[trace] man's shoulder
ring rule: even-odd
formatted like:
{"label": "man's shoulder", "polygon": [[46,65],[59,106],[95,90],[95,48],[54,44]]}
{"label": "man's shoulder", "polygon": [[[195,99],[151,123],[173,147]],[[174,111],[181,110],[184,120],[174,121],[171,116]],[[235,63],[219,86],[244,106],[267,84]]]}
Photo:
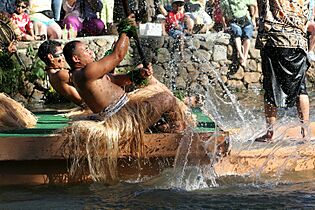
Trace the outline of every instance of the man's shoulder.
{"label": "man's shoulder", "polygon": [[54,73],[52,73],[49,75],[55,79],[62,81],[64,81],[64,80],[68,81],[70,77],[69,72],[69,70],[65,69],[61,69],[57,71]]}

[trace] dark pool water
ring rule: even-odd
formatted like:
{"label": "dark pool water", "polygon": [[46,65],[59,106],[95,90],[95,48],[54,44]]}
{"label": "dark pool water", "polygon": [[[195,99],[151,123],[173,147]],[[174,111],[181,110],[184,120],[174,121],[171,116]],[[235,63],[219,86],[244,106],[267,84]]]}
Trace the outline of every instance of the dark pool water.
{"label": "dark pool water", "polygon": [[[289,174],[288,179],[284,177],[280,180],[269,179],[258,183],[241,178],[232,177],[222,179],[219,187],[201,189],[192,191],[187,191],[176,189],[162,189],[157,185],[149,186],[144,183],[122,183],[112,186],[108,186],[101,184],[55,185],[0,187],[0,209],[315,209],[315,184],[314,179],[308,179],[315,176],[315,172],[302,172],[304,173]],[[297,180],[291,180],[293,176]],[[306,180],[302,177],[309,177]]]}

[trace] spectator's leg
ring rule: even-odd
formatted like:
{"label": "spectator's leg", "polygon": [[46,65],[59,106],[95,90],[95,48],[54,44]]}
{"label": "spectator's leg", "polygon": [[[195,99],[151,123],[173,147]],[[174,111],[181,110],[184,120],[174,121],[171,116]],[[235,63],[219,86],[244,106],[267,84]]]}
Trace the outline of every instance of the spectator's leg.
{"label": "spectator's leg", "polygon": [[240,64],[244,67],[246,67],[246,64],[248,56],[250,45],[250,39],[246,38],[245,38],[243,42],[243,59],[244,60],[240,61]]}
{"label": "spectator's leg", "polygon": [[62,2],[64,1],[61,0],[52,0],[52,8],[54,13],[54,17],[55,21],[60,21],[60,15],[62,6]]}
{"label": "spectator's leg", "polygon": [[25,41],[33,41],[34,39],[34,37],[28,34],[24,34],[22,37],[22,40]]}
{"label": "spectator's leg", "polygon": [[62,31],[60,26],[55,22],[53,23],[49,25],[48,24],[47,31],[48,39],[60,39],[62,34]]}
{"label": "spectator's leg", "polygon": [[87,20],[83,22],[83,27],[84,31],[88,33],[89,35],[93,36],[97,36],[102,34],[105,27],[105,26],[102,20],[98,19],[90,19],[92,20]]}
{"label": "spectator's leg", "polygon": [[239,62],[240,62],[241,64],[244,59],[244,55],[242,51],[242,42],[241,38],[242,34],[242,30],[240,26],[235,23],[231,23],[230,25],[232,33],[233,38],[234,36],[236,48],[238,55]]}
{"label": "spectator's leg", "polygon": [[114,0],[102,0],[103,6],[102,10],[101,11],[101,19],[105,25],[105,30],[106,28],[108,33],[109,31],[109,35],[112,29],[113,31],[112,26],[113,28],[114,19],[113,14],[114,16],[114,4],[115,4]]}
{"label": "spectator's leg", "polygon": [[187,28],[188,33],[191,34],[193,30],[194,25],[194,21],[190,17],[189,15],[185,15],[184,22],[185,20],[185,24]]}
{"label": "spectator's leg", "polygon": [[254,28],[252,24],[248,24],[250,25],[245,26],[243,30],[243,38],[244,36],[243,45],[244,50],[243,53],[243,60],[239,62],[241,63],[240,64],[244,67],[246,67],[247,61],[250,45],[250,39],[252,38],[253,34]]}
{"label": "spectator's leg", "polygon": [[47,26],[41,22],[35,21],[33,22],[34,28],[34,32],[36,37],[41,37],[39,36],[45,35],[46,39],[47,37]]}
{"label": "spectator's leg", "polygon": [[244,56],[242,50],[242,48],[241,37],[236,37],[235,39],[235,43],[238,54],[238,57],[241,64],[244,59]]}

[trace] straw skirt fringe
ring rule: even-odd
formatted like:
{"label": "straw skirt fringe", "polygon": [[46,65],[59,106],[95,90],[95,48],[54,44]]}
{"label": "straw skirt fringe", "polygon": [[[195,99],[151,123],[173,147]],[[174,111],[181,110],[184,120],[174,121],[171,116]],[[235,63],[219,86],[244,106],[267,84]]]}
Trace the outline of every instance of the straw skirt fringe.
{"label": "straw skirt fringe", "polygon": [[21,104],[16,101],[12,99],[4,93],[0,93],[0,130],[7,130],[21,128],[30,128],[35,127],[35,126],[37,122],[37,118],[28,110]]}
{"label": "straw skirt fringe", "polygon": [[[128,94],[129,101],[124,107],[111,117],[99,121],[85,120],[76,121],[61,131],[64,142],[63,147],[64,155],[72,160],[69,170],[71,178],[89,175],[92,180],[110,182],[117,181],[117,160],[119,151],[123,151],[136,157],[145,157],[144,150],[144,133],[147,128],[152,125],[151,116],[156,116],[156,109],[147,99],[158,92],[150,91],[143,91],[139,94],[133,92]],[[177,120],[184,120],[187,109],[186,105],[177,99],[177,106],[171,116]],[[88,174],[84,171],[82,166],[88,164]]]}
{"label": "straw skirt fringe", "polygon": [[148,119],[151,117],[156,110],[151,104],[144,101],[137,102],[130,100],[122,109],[112,116],[101,121],[82,120],[75,122],[61,131],[64,139],[63,149],[65,152],[65,156],[72,158],[72,163],[70,167],[70,176],[76,176],[80,177],[81,168],[86,159],[89,167],[89,176],[95,181],[100,181],[111,182],[117,180],[117,169],[116,171],[118,151],[122,149],[127,152],[139,157],[143,154],[143,137],[145,129],[148,127],[149,123]]}

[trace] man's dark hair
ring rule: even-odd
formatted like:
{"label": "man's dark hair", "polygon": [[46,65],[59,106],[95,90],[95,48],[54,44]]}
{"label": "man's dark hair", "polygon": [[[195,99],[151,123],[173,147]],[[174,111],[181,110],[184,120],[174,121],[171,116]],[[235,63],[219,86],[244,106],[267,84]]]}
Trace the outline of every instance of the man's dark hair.
{"label": "man's dark hair", "polygon": [[78,43],[82,43],[80,41],[74,40],[76,41],[71,41],[66,44],[63,49],[63,53],[65,57],[65,59],[71,68],[74,66],[74,61],[73,63],[72,57],[76,48],[76,46]]}
{"label": "man's dark hair", "polygon": [[43,42],[40,46],[38,50],[38,57],[47,65],[51,64],[50,63],[50,60],[48,58],[48,54],[55,54],[56,52],[56,48],[62,45],[61,44],[61,43],[57,41],[53,40],[48,40],[44,42]]}

